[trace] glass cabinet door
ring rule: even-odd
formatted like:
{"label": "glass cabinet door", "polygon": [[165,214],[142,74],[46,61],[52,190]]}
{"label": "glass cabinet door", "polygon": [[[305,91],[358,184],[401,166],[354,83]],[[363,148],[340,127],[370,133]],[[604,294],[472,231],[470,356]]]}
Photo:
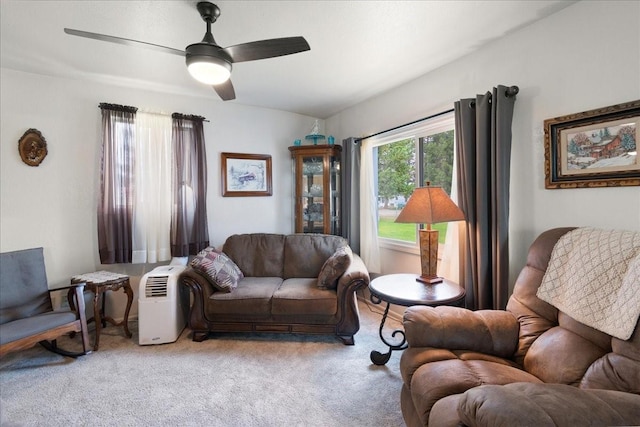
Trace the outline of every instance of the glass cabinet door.
{"label": "glass cabinet door", "polygon": [[293,160],[295,188],[294,206],[295,214],[295,233],[301,233],[340,234],[339,216],[340,158],[341,146],[315,145],[313,146],[297,146],[289,147]]}
{"label": "glass cabinet door", "polygon": [[302,191],[300,203],[302,208],[303,220],[303,228],[301,232],[306,233],[324,233],[324,202],[326,189],[324,185],[323,173],[324,167],[324,161],[323,157],[310,156],[302,158]]}
{"label": "glass cabinet door", "polygon": [[341,184],[340,179],[340,153],[336,156],[331,156],[329,160],[329,178],[330,182],[329,189],[330,193],[329,193],[331,209],[330,229],[329,234],[339,235],[341,234],[340,223],[340,208],[341,210],[340,201],[340,188]]}

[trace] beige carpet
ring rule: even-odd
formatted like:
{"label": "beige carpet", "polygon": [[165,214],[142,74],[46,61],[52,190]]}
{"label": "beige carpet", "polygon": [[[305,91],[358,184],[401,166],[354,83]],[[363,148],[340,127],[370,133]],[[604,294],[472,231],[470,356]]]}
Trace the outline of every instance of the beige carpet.
{"label": "beige carpet", "polygon": [[[398,368],[400,353],[395,351],[386,366],[374,366],[368,357],[371,350],[387,351],[377,334],[381,316],[360,301],[361,328],[355,338],[356,346],[346,346],[333,337],[308,335],[262,334],[219,334],[202,343],[192,342],[186,329],[176,343],[154,346],[138,346],[137,322],[131,322],[133,339],[125,338],[121,329],[110,326],[102,332],[99,351],[75,360],[50,353],[39,346],[7,356],[0,361],[0,425],[5,426],[344,426],[404,426],[400,410],[401,379]],[[400,325],[392,320],[388,325],[396,328]],[[78,346],[79,338],[75,338],[70,346]]]}

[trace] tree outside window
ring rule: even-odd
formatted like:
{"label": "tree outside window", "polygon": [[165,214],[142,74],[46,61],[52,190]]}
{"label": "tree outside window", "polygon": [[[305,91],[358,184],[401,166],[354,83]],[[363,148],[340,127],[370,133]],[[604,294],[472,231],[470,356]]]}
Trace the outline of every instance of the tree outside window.
{"label": "tree outside window", "polygon": [[[379,238],[396,240],[404,242],[417,242],[417,226],[413,224],[394,223],[395,219],[416,187],[425,186],[427,182],[434,186],[442,186],[447,194],[451,194],[454,146],[454,138],[453,121],[443,129],[441,125],[438,129],[423,133],[424,136],[410,137],[387,143],[377,147],[377,158],[378,234]],[[440,244],[445,240],[447,223],[432,225],[439,230]]]}

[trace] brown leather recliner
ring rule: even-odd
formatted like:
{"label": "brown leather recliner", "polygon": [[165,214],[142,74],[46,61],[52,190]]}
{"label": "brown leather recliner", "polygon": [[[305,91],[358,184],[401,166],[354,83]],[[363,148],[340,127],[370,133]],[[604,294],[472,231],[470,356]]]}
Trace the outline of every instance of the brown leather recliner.
{"label": "brown leather recliner", "polygon": [[542,233],[531,246],[526,265],[519,276],[506,310],[487,310],[473,311],[452,307],[410,307],[405,312],[403,322],[409,348],[402,354],[400,366],[404,384],[401,394],[401,405],[404,418],[408,426],[506,425],[640,425],[640,333],[637,324],[630,340],[624,341],[580,323],[536,296],[556,241],[573,228],[557,228]]}

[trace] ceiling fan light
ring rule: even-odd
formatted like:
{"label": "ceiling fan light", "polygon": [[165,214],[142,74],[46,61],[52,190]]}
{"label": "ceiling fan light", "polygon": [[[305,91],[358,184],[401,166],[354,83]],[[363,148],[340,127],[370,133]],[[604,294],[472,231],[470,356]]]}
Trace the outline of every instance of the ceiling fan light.
{"label": "ceiling fan light", "polygon": [[209,85],[215,85],[223,83],[229,79],[231,71],[231,64],[218,58],[207,56],[192,56],[187,58],[187,66],[189,72],[193,78],[202,83]]}

